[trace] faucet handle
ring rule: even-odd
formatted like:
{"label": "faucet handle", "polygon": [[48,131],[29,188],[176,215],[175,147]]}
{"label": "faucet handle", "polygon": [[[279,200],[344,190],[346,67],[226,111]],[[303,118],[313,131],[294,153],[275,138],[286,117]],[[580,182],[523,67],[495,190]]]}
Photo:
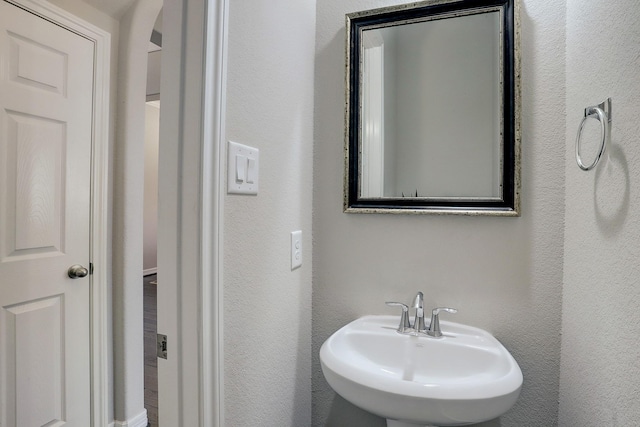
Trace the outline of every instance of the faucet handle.
{"label": "faucet handle", "polygon": [[440,328],[439,317],[440,312],[442,311],[454,314],[458,311],[457,309],[445,307],[439,307],[432,310],[431,321],[427,333],[429,336],[436,337],[441,337],[442,333]]}
{"label": "faucet handle", "polygon": [[402,311],[401,316],[400,323],[397,330],[399,333],[403,333],[411,327],[409,322],[408,307],[407,305],[399,302],[386,302],[385,304],[389,306],[397,306],[401,307]]}

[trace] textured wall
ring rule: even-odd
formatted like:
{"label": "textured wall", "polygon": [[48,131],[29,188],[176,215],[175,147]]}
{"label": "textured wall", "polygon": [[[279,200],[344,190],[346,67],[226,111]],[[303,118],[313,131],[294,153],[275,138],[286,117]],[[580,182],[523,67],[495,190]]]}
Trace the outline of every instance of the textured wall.
{"label": "textured wall", "polygon": [[[224,368],[226,425],[239,427],[270,426],[309,426],[311,414],[311,236],[314,54],[315,0],[230,1],[227,112],[227,139],[256,147],[260,150],[260,193],[256,196],[228,195],[225,200],[224,258]],[[303,231],[303,267],[294,271],[290,270],[290,231]]]}
{"label": "textured wall", "polygon": [[[639,116],[640,94],[640,9],[636,0],[624,0],[602,3],[567,0],[567,54],[566,67],[567,105],[565,260],[564,268],[562,358],[560,396],[560,425],[564,427],[577,426],[600,426],[623,427],[640,425],[640,347],[637,342],[640,331],[640,286],[637,281],[640,274],[640,224],[637,217],[640,207],[640,125]],[[578,170],[573,151],[575,136],[585,107],[599,103],[608,97],[613,99],[612,142],[609,161],[589,173]],[[590,129],[584,132],[585,151],[592,147],[600,135],[597,122],[590,120]]]}
{"label": "textured wall", "polygon": [[143,264],[143,233],[139,223],[143,217],[144,179],[144,151],[146,76],[148,38],[162,5],[161,0],[141,0],[131,5],[120,21],[120,35],[118,55],[118,100],[116,142],[114,149],[113,220],[113,286],[112,290],[113,306],[115,420],[123,422],[147,415],[144,408],[143,321],[143,292],[141,275]]}
{"label": "textured wall", "polygon": [[384,302],[390,300],[410,301],[418,290],[424,291],[427,306],[445,305],[459,308],[454,320],[488,329],[512,352],[523,370],[524,385],[520,399],[514,408],[499,420],[488,422],[485,426],[555,426],[557,422],[560,351],[560,332],[564,205],[564,141],[565,129],[564,80],[565,1],[525,1],[522,10],[523,137],[522,141],[523,167],[522,216],[518,218],[431,216],[349,215],[342,213],[344,72],[344,13],[393,4],[392,0],[324,0],[317,4],[314,175],[313,364],[313,426],[383,427],[384,421],[356,408],[335,394],[323,379],[318,358],[319,348],[326,338],[341,326],[362,315],[390,313]]}

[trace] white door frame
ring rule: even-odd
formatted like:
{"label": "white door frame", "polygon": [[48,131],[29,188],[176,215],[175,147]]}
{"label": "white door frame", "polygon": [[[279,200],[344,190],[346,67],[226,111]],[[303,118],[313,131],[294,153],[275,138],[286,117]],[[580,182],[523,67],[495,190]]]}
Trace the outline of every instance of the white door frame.
{"label": "white door frame", "polygon": [[88,39],[94,43],[94,83],[93,106],[91,188],[91,219],[90,258],[93,268],[90,297],[91,327],[91,409],[92,425],[97,427],[106,426],[109,422],[109,389],[111,340],[109,335],[108,278],[110,268],[108,224],[109,140],[109,114],[110,54],[111,38],[110,34],[43,0],[5,0]]}
{"label": "white door frame", "polygon": [[202,156],[202,192],[201,196],[202,210],[201,235],[202,280],[200,284],[202,292],[202,365],[200,370],[203,410],[201,426],[224,427],[223,382],[223,296],[222,292],[223,274],[223,213],[225,189],[226,157],[225,128],[228,0],[219,0],[208,3],[205,26],[205,61],[203,69],[204,85]]}
{"label": "white door frame", "polygon": [[162,102],[160,131],[159,184],[162,199],[159,205],[158,242],[158,275],[163,287],[158,289],[158,333],[168,335],[168,360],[158,359],[159,387],[159,417],[166,426],[220,427],[224,425],[223,380],[222,234],[226,145],[224,141],[228,0],[176,0],[165,3],[163,11],[163,49],[161,79]]}
{"label": "white door frame", "polygon": [[384,156],[385,152],[384,115],[384,39],[377,31],[365,31],[363,35],[363,76],[368,76],[363,79],[362,96],[363,100],[362,105],[362,168],[361,197],[369,197],[373,198],[384,197]]}

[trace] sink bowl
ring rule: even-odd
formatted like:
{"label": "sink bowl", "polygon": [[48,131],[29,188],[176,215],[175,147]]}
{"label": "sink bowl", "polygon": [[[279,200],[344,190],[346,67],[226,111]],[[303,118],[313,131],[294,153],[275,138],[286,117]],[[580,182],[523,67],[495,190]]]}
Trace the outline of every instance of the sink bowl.
{"label": "sink bowl", "polygon": [[344,398],[360,408],[387,419],[388,426],[424,425],[457,426],[482,422],[499,417],[513,406],[519,395],[523,380],[521,369],[512,356],[496,338],[482,329],[441,320],[442,337],[438,338],[400,334],[396,332],[399,322],[399,316],[365,316],[348,324],[333,334],[321,347],[320,357],[323,373],[330,386]]}

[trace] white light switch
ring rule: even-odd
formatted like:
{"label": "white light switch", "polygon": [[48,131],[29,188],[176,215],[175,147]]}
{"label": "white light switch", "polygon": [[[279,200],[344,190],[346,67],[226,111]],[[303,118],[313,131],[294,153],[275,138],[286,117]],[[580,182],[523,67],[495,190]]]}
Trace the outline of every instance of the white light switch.
{"label": "white light switch", "polygon": [[227,192],[238,194],[258,194],[259,163],[259,149],[229,141],[228,152],[228,159]]}
{"label": "white light switch", "polygon": [[299,230],[291,232],[291,269],[294,270],[302,266],[302,231]]}
{"label": "white light switch", "polygon": [[243,155],[237,155],[235,156],[236,164],[236,183],[240,183],[240,184],[246,181],[246,177],[245,170],[247,166],[247,157]]}
{"label": "white light switch", "polygon": [[247,169],[246,182],[250,184],[251,184],[255,183],[257,171],[256,160],[257,159],[249,158],[247,160]]}

